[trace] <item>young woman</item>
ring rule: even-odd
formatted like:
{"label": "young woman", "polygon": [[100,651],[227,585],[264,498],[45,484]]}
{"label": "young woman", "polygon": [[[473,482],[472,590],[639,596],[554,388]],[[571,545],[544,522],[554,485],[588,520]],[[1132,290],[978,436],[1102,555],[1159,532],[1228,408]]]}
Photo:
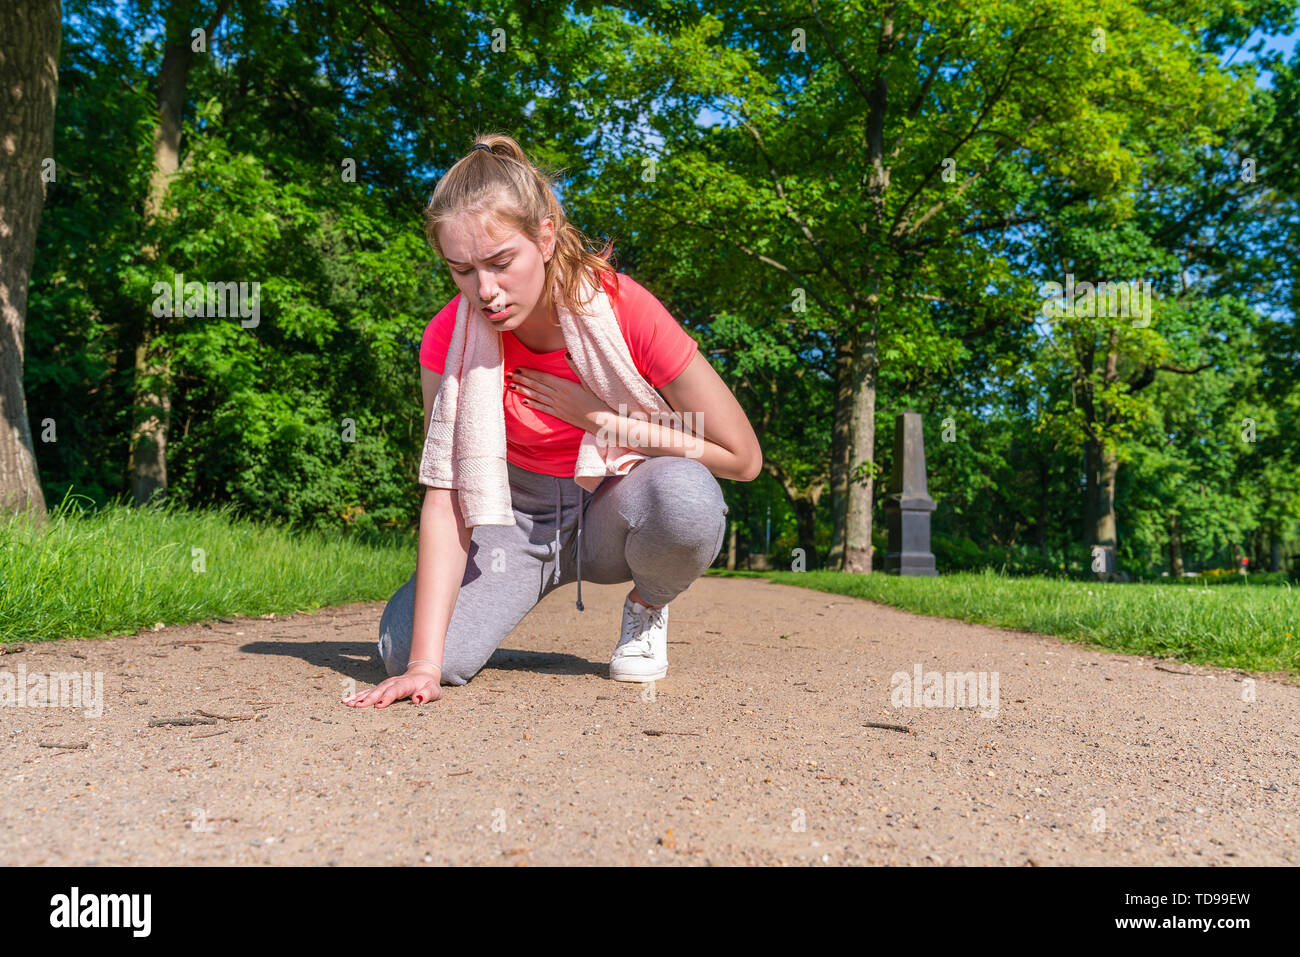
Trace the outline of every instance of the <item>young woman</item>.
{"label": "young woman", "polygon": [[[426,213],[429,243],[448,264],[460,293],[432,319],[423,337],[420,359],[426,435],[462,297],[500,333],[506,384],[502,394],[510,497],[516,524],[466,526],[457,490],[427,487],[421,514],[415,574],[390,600],[381,619],[379,649],[389,677],[375,688],[343,699],[350,707],[384,706],[409,696],[417,705],[441,698],[440,684],[462,685],[475,675],[523,617],[551,590],[577,579],[580,610],[582,580],[606,584],[632,581],[609,671],[613,680],[653,681],[666,675],[668,604],[710,566],[722,547],[727,508],[715,477],[751,482],[761,469],[761,448],[744,411],[690,338],[652,294],[608,265],[608,244],[600,257],[588,251],[585,237],[566,217],[548,180],[508,135],[484,138],[440,180]],[[615,433],[619,445],[646,456],[627,473],[605,477],[591,494],[573,480],[583,434],[619,426],[619,414],[584,385],[568,359],[553,296],[581,320],[574,295],[583,278],[602,283],[637,371],[693,429],[694,437],[653,421]]]}

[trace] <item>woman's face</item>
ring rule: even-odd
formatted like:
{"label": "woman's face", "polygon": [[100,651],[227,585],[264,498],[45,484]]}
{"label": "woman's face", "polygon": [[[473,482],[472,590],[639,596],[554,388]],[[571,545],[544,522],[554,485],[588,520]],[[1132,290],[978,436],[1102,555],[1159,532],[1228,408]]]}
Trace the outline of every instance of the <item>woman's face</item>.
{"label": "woman's face", "polygon": [[497,331],[513,330],[526,322],[532,325],[549,319],[549,296],[543,294],[545,264],[554,252],[554,222],[548,218],[541,223],[543,242],[541,250],[522,232],[492,233],[474,217],[465,215],[443,224],[439,233],[440,244],[456,284],[472,308],[480,309]]}

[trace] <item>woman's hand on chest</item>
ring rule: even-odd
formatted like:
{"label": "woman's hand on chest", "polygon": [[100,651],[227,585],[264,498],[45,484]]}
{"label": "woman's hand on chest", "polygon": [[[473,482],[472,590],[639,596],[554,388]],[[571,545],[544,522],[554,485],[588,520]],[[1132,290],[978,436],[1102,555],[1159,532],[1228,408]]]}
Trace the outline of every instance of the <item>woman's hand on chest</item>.
{"label": "woman's hand on chest", "polygon": [[598,432],[603,425],[602,414],[614,411],[579,381],[574,381],[536,368],[520,367],[507,375],[507,388],[519,396],[521,402],[531,408],[544,412],[569,424],[593,433]]}

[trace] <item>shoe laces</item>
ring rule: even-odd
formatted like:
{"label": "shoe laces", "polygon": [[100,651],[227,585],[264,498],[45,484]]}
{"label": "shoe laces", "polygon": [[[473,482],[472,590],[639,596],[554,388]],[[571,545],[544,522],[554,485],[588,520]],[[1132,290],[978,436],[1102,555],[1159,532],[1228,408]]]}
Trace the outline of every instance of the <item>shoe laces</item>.
{"label": "shoe laces", "polygon": [[640,612],[629,604],[629,613],[625,619],[622,638],[619,649],[621,654],[634,654],[645,657],[654,657],[651,632],[664,624],[663,608],[649,609],[644,612]]}

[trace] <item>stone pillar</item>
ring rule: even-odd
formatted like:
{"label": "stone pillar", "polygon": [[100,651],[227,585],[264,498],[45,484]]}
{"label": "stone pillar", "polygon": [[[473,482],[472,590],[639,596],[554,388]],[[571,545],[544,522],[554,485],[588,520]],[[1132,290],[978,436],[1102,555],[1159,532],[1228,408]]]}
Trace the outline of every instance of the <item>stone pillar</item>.
{"label": "stone pillar", "polygon": [[888,533],[888,550],[884,558],[883,571],[893,574],[922,576],[937,576],[935,559],[930,549],[930,514],[936,506],[927,489],[922,421],[918,413],[911,411],[897,415],[894,448],[894,469],[884,501]]}

